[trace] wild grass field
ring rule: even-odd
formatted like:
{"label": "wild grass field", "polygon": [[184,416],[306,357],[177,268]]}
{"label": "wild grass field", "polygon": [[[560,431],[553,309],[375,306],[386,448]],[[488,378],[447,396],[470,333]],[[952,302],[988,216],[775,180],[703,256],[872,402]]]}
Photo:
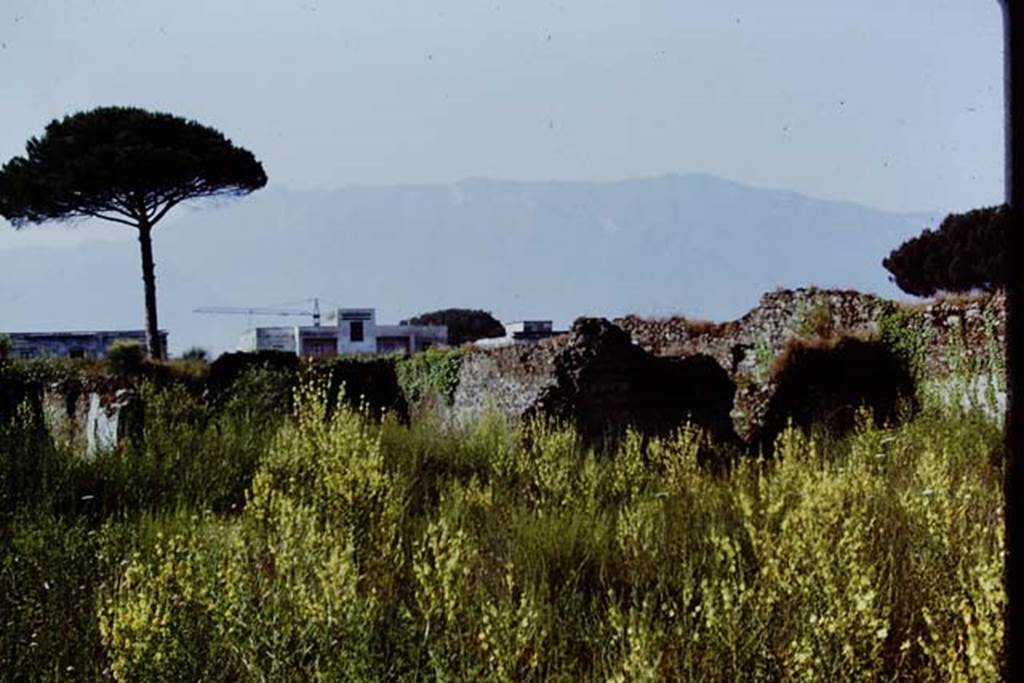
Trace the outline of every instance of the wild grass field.
{"label": "wild grass field", "polygon": [[664,441],[628,434],[614,453],[590,453],[570,428],[489,418],[457,429],[424,418],[409,426],[328,401],[323,385],[310,381],[297,388],[291,413],[277,400],[280,378],[268,370],[246,375],[216,410],[182,389],[142,386],[145,409],[143,434],[91,460],[57,446],[37,417],[25,409],[0,430],[0,677],[9,680],[230,681],[324,680],[691,681],[997,681],[1002,633],[1001,425],[972,402],[930,400],[915,418],[899,427],[876,429],[868,418],[851,437],[819,440],[791,430],[782,435],[773,460],[742,459],[729,469],[704,467],[697,461],[701,435],[686,429]]}

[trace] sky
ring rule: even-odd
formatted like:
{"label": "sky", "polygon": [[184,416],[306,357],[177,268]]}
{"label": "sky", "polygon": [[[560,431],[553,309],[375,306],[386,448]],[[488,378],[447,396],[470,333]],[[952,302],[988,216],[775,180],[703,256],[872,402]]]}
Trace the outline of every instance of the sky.
{"label": "sky", "polygon": [[[272,183],[297,189],[373,185],[448,183],[475,177],[523,180],[608,180],[694,172],[899,211],[950,211],[997,203],[1002,195],[1002,23],[997,0],[675,0],[669,1],[395,0],[317,2],[313,0],[4,0],[0,9],[0,162],[23,152],[25,141],[57,116],[102,105],[135,105],[182,115],[216,127],[262,160]],[[33,231],[21,239],[34,242],[107,236],[103,230],[70,238]],[[0,246],[16,244],[9,229],[0,229]]]}

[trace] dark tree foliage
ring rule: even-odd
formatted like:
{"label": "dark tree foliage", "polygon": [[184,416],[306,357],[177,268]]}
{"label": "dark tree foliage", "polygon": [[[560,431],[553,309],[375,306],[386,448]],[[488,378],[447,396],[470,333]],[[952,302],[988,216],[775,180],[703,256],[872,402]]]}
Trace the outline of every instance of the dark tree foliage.
{"label": "dark tree foliage", "polygon": [[938,292],[963,292],[977,289],[991,290],[1005,285],[1007,271],[1008,233],[1008,212],[1005,205],[974,210],[963,214],[952,214],[946,217],[936,231],[926,230],[918,237],[910,239],[890,254],[882,263],[892,275],[891,279],[906,293],[921,296],[931,296]]}
{"label": "dark tree foliage", "polygon": [[505,335],[504,326],[488,312],[480,310],[451,308],[423,314],[402,322],[402,324],[425,325],[446,325],[448,329],[448,338],[449,344],[455,346],[480,339],[500,337]]}
{"label": "dark tree foliage", "polygon": [[158,330],[151,230],[174,206],[191,199],[243,195],[263,187],[268,180],[261,165],[249,151],[235,146],[219,131],[176,116],[127,107],[103,107],[52,121],[41,137],[34,137],[26,144],[26,155],[13,158],[0,169],[0,213],[18,229],[28,224],[87,218],[97,218],[137,228],[141,246],[149,353],[154,357],[163,357]]}
{"label": "dark tree foliage", "polygon": [[209,362],[209,354],[206,349],[198,346],[193,346],[183,352],[181,358],[185,360],[201,362]]}

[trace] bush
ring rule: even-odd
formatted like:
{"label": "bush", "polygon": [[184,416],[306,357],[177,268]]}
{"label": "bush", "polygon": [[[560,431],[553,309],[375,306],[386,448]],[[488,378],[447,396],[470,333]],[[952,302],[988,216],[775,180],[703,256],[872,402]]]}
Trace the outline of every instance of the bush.
{"label": "bush", "polygon": [[398,380],[395,357],[380,357],[344,356],[333,358],[318,359],[303,366],[302,377],[309,382],[321,380],[326,383],[328,404],[332,406],[342,399],[350,408],[367,411],[378,419],[389,413],[405,423],[409,416],[408,406]]}
{"label": "bush", "polygon": [[205,349],[194,345],[181,354],[182,360],[205,362],[209,360],[209,352]]}
{"label": "bush", "polygon": [[791,425],[807,431],[814,428],[830,438],[846,435],[856,426],[859,412],[865,408],[877,426],[892,424],[914,412],[917,394],[915,379],[908,363],[887,344],[879,341],[867,341],[852,337],[845,337],[837,340],[812,342],[792,342],[776,360],[772,373],[776,388],[769,402],[759,431],[753,441],[764,455],[772,452],[776,438]]}
{"label": "bush", "polygon": [[[294,378],[300,362],[294,353],[279,351],[260,351],[252,353],[247,352],[225,353],[220,356],[210,365],[207,377],[207,394],[211,401],[216,402],[229,391],[233,384],[247,372],[256,367],[266,368],[278,372],[283,376],[287,374]],[[285,399],[289,398],[286,394]]]}
{"label": "bush", "polygon": [[145,351],[139,342],[131,340],[115,340],[107,350],[106,358],[108,366],[114,374],[126,377],[141,374],[145,357]]}
{"label": "bush", "polygon": [[410,405],[417,405],[435,394],[446,405],[452,405],[458,384],[458,377],[465,351],[457,349],[428,349],[428,350],[401,358],[395,362],[395,370],[406,401]]}
{"label": "bush", "polygon": [[[22,469],[21,484],[45,495],[18,497],[0,516],[0,667],[26,679],[205,680],[747,680],[998,680],[1003,622],[1001,488],[999,424],[979,413],[952,415],[932,406],[901,426],[881,427],[862,420],[848,436],[824,441],[795,429],[781,432],[772,462],[739,461],[728,471],[710,472],[698,464],[702,435],[688,428],[658,439],[628,429],[611,458],[595,455],[574,430],[547,421],[515,425],[495,416],[450,430],[376,417],[329,396],[327,375],[306,377],[296,391],[294,413],[272,422],[252,398],[276,371],[255,368],[238,380],[216,410],[183,393],[147,385],[144,440],[93,464],[53,454],[69,481],[80,507],[47,508],[48,474]],[[122,505],[106,515],[83,514],[103,495]],[[240,482],[245,492],[233,507],[211,504]],[[0,464],[6,469],[20,456],[0,438]]]}

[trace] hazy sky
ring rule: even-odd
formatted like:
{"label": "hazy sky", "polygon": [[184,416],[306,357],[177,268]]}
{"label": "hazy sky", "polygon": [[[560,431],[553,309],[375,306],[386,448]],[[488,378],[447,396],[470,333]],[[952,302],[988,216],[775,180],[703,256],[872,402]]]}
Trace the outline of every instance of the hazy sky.
{"label": "hazy sky", "polygon": [[23,152],[25,140],[56,116],[100,105],[129,104],[185,115],[219,128],[263,161],[272,183],[298,188],[329,188],[355,184],[442,183],[480,176],[508,179],[616,179],[676,172],[705,172],[744,182],[903,211],[967,209],[1000,201],[1002,190],[1001,20],[997,0],[675,0],[671,1],[391,0],[317,2],[313,0],[3,0],[0,10],[0,161]]}

